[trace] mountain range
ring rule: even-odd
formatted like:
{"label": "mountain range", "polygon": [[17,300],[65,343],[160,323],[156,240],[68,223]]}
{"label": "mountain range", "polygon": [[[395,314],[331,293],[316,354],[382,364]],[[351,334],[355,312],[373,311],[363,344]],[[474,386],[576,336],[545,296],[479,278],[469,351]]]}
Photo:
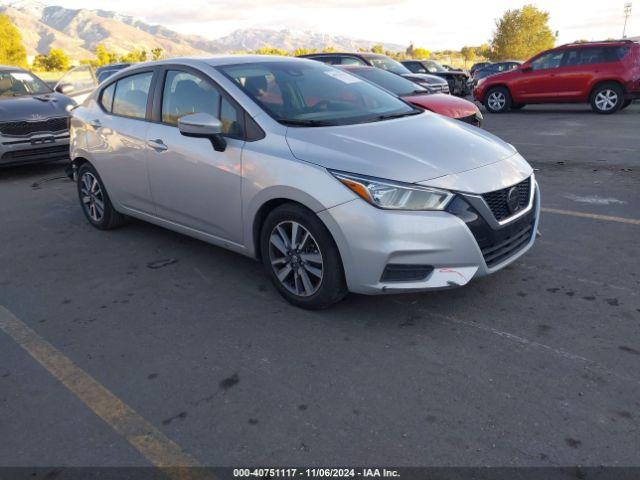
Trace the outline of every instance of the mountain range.
{"label": "mountain range", "polygon": [[[299,48],[320,49],[331,46],[339,50],[353,51],[362,48],[368,49],[378,42],[354,39],[344,36],[333,36],[315,32],[251,28],[237,30],[228,35],[215,39],[210,39],[202,36],[182,34],[160,25],[151,25],[133,17],[106,10],[71,9],[30,0],[21,0],[8,3],[0,3],[0,14],[6,14],[20,30],[28,55],[45,54],[52,48],[60,48],[75,60],[92,58],[97,45],[103,44],[109,51],[125,54],[133,50],[150,50],[157,47],[163,48],[166,57],[185,56],[199,56],[253,50],[266,46],[288,50]],[[401,45],[383,44],[387,50],[397,51],[404,49]]]}

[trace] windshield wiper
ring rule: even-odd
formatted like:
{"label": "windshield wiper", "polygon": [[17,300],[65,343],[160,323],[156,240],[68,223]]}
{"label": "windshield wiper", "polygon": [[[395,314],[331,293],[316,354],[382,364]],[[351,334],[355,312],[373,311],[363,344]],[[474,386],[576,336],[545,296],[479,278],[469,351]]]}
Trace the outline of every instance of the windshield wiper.
{"label": "windshield wiper", "polygon": [[306,126],[310,127],[331,126],[335,126],[335,124],[331,122],[327,121],[320,120],[302,119],[280,119],[279,123],[290,126]]}
{"label": "windshield wiper", "polygon": [[423,112],[420,110],[415,109],[408,112],[393,113],[389,114],[380,115],[376,117],[379,120],[383,120],[392,119],[415,115]]}

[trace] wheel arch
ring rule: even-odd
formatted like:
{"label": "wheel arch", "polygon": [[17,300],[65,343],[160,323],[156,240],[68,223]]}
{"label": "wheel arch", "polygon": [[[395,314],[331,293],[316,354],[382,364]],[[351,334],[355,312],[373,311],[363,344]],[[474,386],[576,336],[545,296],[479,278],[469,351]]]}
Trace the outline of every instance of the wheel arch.
{"label": "wheel arch", "polygon": [[598,79],[592,86],[589,93],[587,101],[592,102],[594,94],[598,87],[600,87],[606,84],[614,84],[620,87],[624,95],[627,93],[623,83],[618,80],[614,78],[609,79]]}

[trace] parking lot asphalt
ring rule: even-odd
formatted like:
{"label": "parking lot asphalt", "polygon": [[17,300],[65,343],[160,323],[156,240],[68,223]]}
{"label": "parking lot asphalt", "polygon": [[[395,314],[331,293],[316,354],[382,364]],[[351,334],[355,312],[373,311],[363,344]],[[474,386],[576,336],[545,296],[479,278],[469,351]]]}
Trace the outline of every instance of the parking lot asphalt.
{"label": "parking lot asphalt", "polygon": [[[306,312],[287,305],[274,290],[257,262],[136,220],[116,231],[97,232],[83,218],[72,183],[64,178],[60,163],[0,170],[0,304],[15,316],[13,335],[0,331],[0,466],[117,466],[150,465],[150,455],[127,436],[128,417],[113,417],[108,398],[75,381],[79,371],[86,374],[200,464],[213,466],[284,465],[505,466],[640,465],[640,384],[640,103],[612,117],[592,114],[587,106],[528,107],[517,113],[486,116],[486,129],[514,144],[535,168],[543,196],[542,236],[532,251],[511,267],[460,289],[426,294],[372,297],[352,295],[330,311]],[[53,368],[44,345],[51,345],[68,364]]]}

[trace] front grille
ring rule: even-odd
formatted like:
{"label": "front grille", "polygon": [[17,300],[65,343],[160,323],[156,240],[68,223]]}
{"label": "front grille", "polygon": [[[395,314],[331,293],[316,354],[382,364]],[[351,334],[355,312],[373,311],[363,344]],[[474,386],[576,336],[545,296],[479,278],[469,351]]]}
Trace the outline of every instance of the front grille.
{"label": "front grille", "polygon": [[513,211],[509,209],[507,202],[508,192],[514,187],[509,187],[504,189],[484,194],[482,196],[492,212],[497,221],[501,221],[507,218],[528,206],[531,198],[531,177],[516,185],[519,198],[518,206]]}
{"label": "front grille", "polygon": [[0,133],[9,136],[26,136],[38,133],[53,133],[68,130],[69,126],[69,117],[58,117],[40,121],[22,121],[4,122],[0,123]]}
{"label": "front grille", "polygon": [[5,152],[0,159],[0,163],[7,164],[45,160],[56,160],[69,158],[69,146],[68,144],[45,147]]}
{"label": "front grille", "polygon": [[450,93],[449,85],[446,83],[444,84],[429,84],[428,89],[429,89],[431,93]]}
{"label": "front grille", "polygon": [[478,116],[475,114],[464,117],[458,118],[458,120],[462,121],[462,122],[470,124],[474,126],[480,126],[480,122]]}

